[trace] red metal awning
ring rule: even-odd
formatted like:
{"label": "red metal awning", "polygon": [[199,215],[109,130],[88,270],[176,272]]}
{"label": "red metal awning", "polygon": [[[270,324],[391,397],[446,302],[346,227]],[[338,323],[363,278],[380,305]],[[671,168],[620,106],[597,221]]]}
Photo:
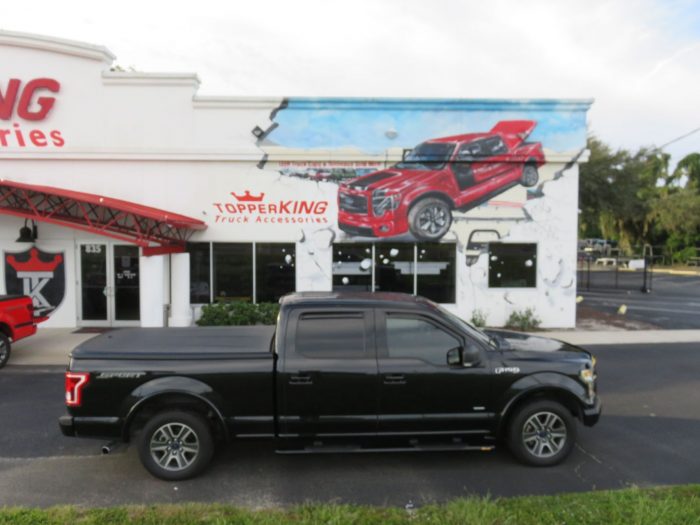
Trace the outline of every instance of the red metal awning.
{"label": "red metal awning", "polygon": [[203,221],[174,213],[122,200],[59,188],[21,183],[0,179],[0,214],[6,214],[59,225],[133,243],[143,247],[144,255],[151,255],[180,252],[184,251],[186,242],[194,231],[206,229],[206,225]]}

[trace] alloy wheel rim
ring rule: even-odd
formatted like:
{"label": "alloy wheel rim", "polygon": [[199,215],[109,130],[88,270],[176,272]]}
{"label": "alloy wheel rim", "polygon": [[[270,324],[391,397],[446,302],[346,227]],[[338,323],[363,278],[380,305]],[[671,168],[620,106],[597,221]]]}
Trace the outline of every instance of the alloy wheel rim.
{"label": "alloy wheel rim", "polygon": [[526,186],[531,186],[535,184],[537,179],[536,170],[530,166],[526,166],[523,179]]}
{"label": "alloy wheel rim", "polygon": [[8,352],[7,351],[7,346],[4,340],[0,340],[0,362],[3,362],[7,357]]}
{"label": "alloy wheel rim", "polygon": [[444,229],[445,229],[448,223],[447,210],[440,206],[430,206],[421,212],[418,217],[418,225],[420,230],[431,235],[437,235]]}
{"label": "alloy wheel rim", "polygon": [[193,464],[199,454],[200,448],[199,438],[194,430],[184,423],[171,422],[163,425],[156,430],[152,435],[149,446],[151,456],[160,467],[166,470],[175,472],[184,470]]}
{"label": "alloy wheel rim", "polygon": [[534,414],[527,419],[523,427],[522,436],[522,442],[530,454],[538,458],[549,458],[555,455],[561,451],[565,445],[567,440],[567,432],[566,425],[561,417],[552,412],[546,411],[542,411]]}

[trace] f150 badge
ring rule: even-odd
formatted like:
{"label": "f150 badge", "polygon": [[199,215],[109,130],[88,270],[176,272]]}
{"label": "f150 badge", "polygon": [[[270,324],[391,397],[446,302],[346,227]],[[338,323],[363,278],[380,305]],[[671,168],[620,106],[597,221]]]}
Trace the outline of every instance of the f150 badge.
{"label": "f150 badge", "polygon": [[505,373],[516,374],[520,372],[520,368],[518,367],[496,367],[494,371],[495,371],[495,374],[503,374]]}

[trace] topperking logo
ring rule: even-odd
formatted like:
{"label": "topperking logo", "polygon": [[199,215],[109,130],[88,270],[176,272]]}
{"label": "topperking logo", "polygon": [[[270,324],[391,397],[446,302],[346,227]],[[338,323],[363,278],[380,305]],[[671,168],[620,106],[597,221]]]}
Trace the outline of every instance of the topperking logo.
{"label": "topperking logo", "polygon": [[45,252],[33,247],[23,252],[9,253],[5,252],[4,257],[5,278],[6,290],[8,294],[28,295],[32,298],[36,316],[49,316],[57,309],[63,300],[65,293],[65,258],[62,252],[55,253]]}
{"label": "topperking logo", "polygon": [[251,223],[266,224],[325,224],[329,222],[325,214],[330,203],[326,200],[288,199],[266,199],[265,193],[254,195],[248,190],[242,193],[231,192],[231,199],[224,202],[216,202],[212,204],[216,210],[214,223],[230,223],[247,224]]}

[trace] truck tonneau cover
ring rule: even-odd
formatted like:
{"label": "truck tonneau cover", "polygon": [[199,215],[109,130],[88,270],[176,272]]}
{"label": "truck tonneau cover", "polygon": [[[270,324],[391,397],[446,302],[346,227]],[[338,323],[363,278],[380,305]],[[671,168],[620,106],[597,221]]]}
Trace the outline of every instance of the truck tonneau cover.
{"label": "truck tonneau cover", "polygon": [[194,359],[238,359],[271,357],[270,350],[270,343],[275,330],[275,326],[237,326],[233,327],[151,328],[116,329],[82,343],[72,351],[71,357],[77,359],[134,359],[143,360]]}

